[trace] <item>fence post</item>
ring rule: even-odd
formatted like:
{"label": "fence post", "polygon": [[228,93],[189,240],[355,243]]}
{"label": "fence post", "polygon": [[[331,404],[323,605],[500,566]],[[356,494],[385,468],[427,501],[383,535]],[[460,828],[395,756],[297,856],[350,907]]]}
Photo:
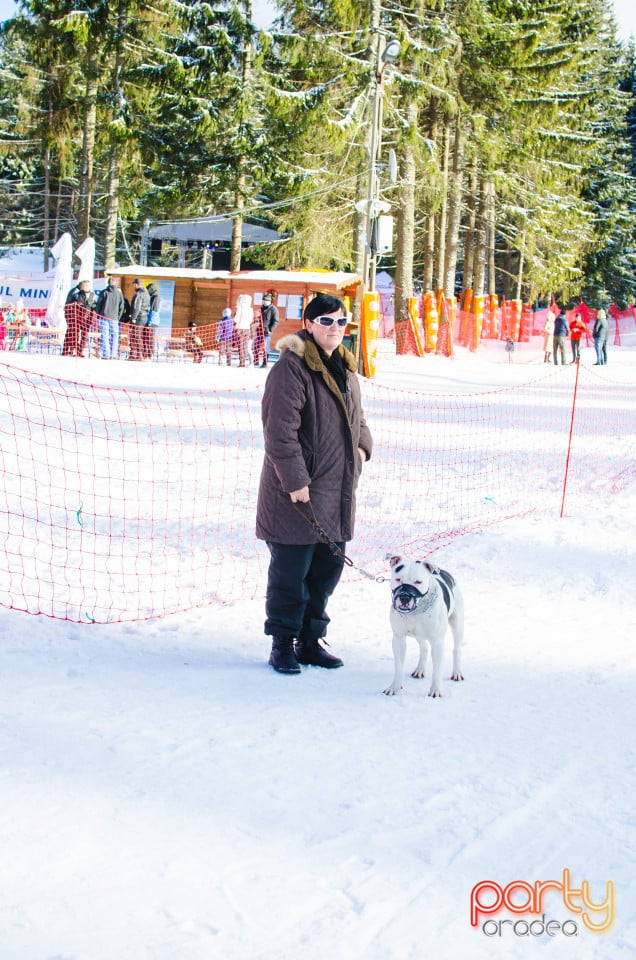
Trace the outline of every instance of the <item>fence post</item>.
{"label": "fence post", "polygon": [[576,373],[573,397],[570,428],[569,434],[563,486],[563,490],[560,517],[563,518],[564,512],[564,506],[569,468],[573,432],[576,404],[580,366],[580,362],[576,362]]}

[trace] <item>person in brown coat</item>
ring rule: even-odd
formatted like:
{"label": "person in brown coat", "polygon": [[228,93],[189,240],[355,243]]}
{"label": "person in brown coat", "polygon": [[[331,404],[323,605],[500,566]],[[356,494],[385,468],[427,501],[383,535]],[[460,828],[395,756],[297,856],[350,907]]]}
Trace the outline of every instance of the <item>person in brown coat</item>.
{"label": "person in brown coat", "polygon": [[304,309],[304,329],[277,342],[280,357],[267,377],[262,404],[265,453],[258,495],[256,535],[267,542],[270,553],[266,602],[265,634],[272,637],[271,666],[280,673],[300,673],[300,663],[330,668],[342,666],[342,661],[328,653],[320,643],[329,622],[325,607],[342,574],[345,543],[353,537],[355,516],[355,493],[362,466],[372,453],[372,439],[363,414],[355,357],[342,346],[347,314],[341,299],[320,293]]}

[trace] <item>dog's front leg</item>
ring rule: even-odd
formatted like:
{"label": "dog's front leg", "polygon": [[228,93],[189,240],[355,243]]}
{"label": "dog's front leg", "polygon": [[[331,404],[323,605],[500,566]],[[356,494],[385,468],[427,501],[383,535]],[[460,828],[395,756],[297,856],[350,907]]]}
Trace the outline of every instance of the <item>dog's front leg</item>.
{"label": "dog's front leg", "polygon": [[405,634],[401,636],[394,633],[392,641],[394,660],[394,676],[392,684],[383,691],[387,695],[394,695],[400,693],[403,688],[404,666],[407,642]]}
{"label": "dog's front leg", "polygon": [[452,681],[463,681],[464,677],[462,671],[462,649],[464,630],[464,609],[463,598],[457,587],[456,592],[455,607],[449,619],[454,642],[453,657],[453,671],[451,677]]}
{"label": "dog's front leg", "polygon": [[441,686],[441,677],[443,658],[443,638],[431,643],[432,663],[432,680],[428,695],[432,697],[442,697]]}
{"label": "dog's front leg", "polygon": [[455,645],[453,652],[453,671],[451,677],[452,681],[463,681],[464,677],[462,672],[461,659],[461,646]]}
{"label": "dog's front leg", "polygon": [[426,665],[428,650],[428,643],[426,639],[417,637],[420,653],[418,662],[414,670],[411,675],[414,678],[420,679],[425,677]]}

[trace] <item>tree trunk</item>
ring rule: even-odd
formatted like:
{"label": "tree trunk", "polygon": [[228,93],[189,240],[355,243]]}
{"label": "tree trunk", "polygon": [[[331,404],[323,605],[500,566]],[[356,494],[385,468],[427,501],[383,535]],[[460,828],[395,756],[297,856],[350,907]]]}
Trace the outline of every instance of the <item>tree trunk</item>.
{"label": "tree trunk", "polygon": [[504,255],[502,285],[502,293],[506,300],[511,299],[511,282],[512,260],[512,252],[509,245],[507,243]]}
{"label": "tree trunk", "polygon": [[519,253],[519,263],[517,279],[516,297],[517,301],[522,299],[522,292],[523,274],[525,258],[525,232],[523,232],[521,240],[521,245]]}
{"label": "tree trunk", "polygon": [[121,164],[120,151],[120,145],[116,142],[111,148],[108,176],[104,242],[104,265],[106,270],[112,268],[116,261],[116,236],[119,207],[119,193]]}
{"label": "tree trunk", "polygon": [[479,296],[484,294],[486,258],[486,218],[488,199],[488,183],[482,180],[480,187],[480,194],[479,205],[476,219],[474,253],[474,295]]}
{"label": "tree trunk", "polygon": [[452,159],[452,171],[449,184],[448,205],[447,237],[445,246],[446,252],[444,266],[444,281],[443,285],[445,296],[454,297],[459,240],[459,232],[461,217],[464,159],[463,155],[464,143],[461,117],[458,112],[454,127]]}
{"label": "tree trunk", "polygon": [[[423,288],[425,292],[432,291],[434,287],[435,245],[435,214],[432,208],[428,212],[425,222],[424,246]],[[436,100],[431,100],[430,113],[429,138],[431,142],[436,143],[438,134],[438,124],[436,110]]]}
{"label": "tree trunk", "polygon": [[[110,147],[104,238],[104,264],[106,271],[116,264],[116,238],[119,209],[119,194],[122,154],[121,134],[117,126],[125,122],[122,116],[116,116],[113,125]],[[117,32],[118,38],[115,54],[113,73],[113,83],[114,101],[117,106],[117,110],[122,111],[123,95],[121,77],[123,67],[124,51],[123,47],[124,29],[128,12],[128,0],[120,0],[117,15]]]}
{"label": "tree trunk", "polygon": [[231,253],[230,251],[230,271],[235,272],[240,271],[241,265],[242,243],[242,228],[243,222],[242,211],[244,210],[245,200],[246,172],[245,174],[245,158],[241,158],[239,162],[239,173],[237,178],[234,196],[234,212],[232,220]]}
{"label": "tree trunk", "polygon": [[[245,196],[247,181],[248,157],[242,156],[237,159],[238,173],[234,195],[234,213],[233,217],[230,258],[230,271],[237,272],[241,269],[242,240],[243,212],[245,204]],[[249,36],[245,41],[243,48],[242,87],[241,97],[249,99],[249,95],[252,73],[252,42]],[[245,16],[250,24],[252,20],[252,0],[245,0]]]}
{"label": "tree trunk", "polygon": [[58,175],[57,192],[57,197],[55,205],[55,216],[54,227],[52,235],[55,239],[59,238],[62,206],[62,192],[63,184],[61,179]]}
{"label": "tree trunk", "polygon": [[443,134],[443,157],[441,190],[442,202],[436,221],[435,250],[435,271],[436,289],[440,288],[444,281],[444,270],[446,255],[446,235],[447,229],[448,207],[449,166],[450,158],[450,122],[445,119]]}
{"label": "tree trunk", "polygon": [[395,288],[394,311],[396,321],[407,320],[407,302],[413,291],[414,236],[415,232],[415,199],[416,165],[414,146],[414,136],[417,125],[417,104],[411,101],[407,106],[406,113],[409,132],[399,145],[400,184],[397,208]]}
{"label": "tree trunk", "polygon": [[97,111],[97,96],[98,86],[96,77],[97,69],[97,58],[95,54],[91,54],[86,65],[86,94],[85,98],[82,149],[82,156],[79,189],[79,208],[77,230],[77,239],[79,244],[90,235],[91,207],[92,201],[94,154]]}
{"label": "tree trunk", "polygon": [[356,206],[354,207],[353,230],[354,269],[356,274],[362,276],[364,271],[366,210],[365,206],[368,190],[368,165],[365,163],[358,173],[356,184]]}
{"label": "tree trunk", "polygon": [[495,240],[496,236],[495,223],[495,186],[493,181],[488,182],[487,205],[488,248],[488,294],[494,296],[496,292],[495,251]]}
{"label": "tree trunk", "polygon": [[478,182],[478,162],[476,156],[472,163],[467,205],[467,213],[465,229],[462,293],[474,288],[475,239]]}
{"label": "tree trunk", "polygon": [[43,268],[46,273],[49,269],[49,261],[51,242],[50,228],[51,182],[51,157],[50,138],[52,130],[53,120],[53,106],[52,101],[49,97],[48,107],[47,128],[46,142],[44,158],[44,186],[43,209]]}

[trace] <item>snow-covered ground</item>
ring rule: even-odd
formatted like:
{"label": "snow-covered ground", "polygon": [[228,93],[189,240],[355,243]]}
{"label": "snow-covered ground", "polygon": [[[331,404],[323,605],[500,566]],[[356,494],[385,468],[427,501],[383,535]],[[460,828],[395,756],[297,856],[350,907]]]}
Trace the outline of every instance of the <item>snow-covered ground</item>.
{"label": "snow-covered ground", "polygon": [[[453,541],[434,557],[460,579],[466,599],[465,683],[449,682],[450,638],[441,700],[427,698],[428,681],[407,680],[402,697],[381,695],[392,675],[388,584],[368,581],[341,584],[332,601],[330,641],[346,667],[333,673],[305,667],[300,677],[277,676],[268,666],[261,601],[246,601],[149,622],[86,626],[1,609],[0,958],[6,960],[397,960],[552,957],[600,960],[634,956],[636,949],[634,691],[636,486],[594,501],[585,516],[517,519]],[[508,365],[501,344],[486,344],[475,356],[459,350],[455,360],[398,358],[382,352],[378,383],[425,391],[471,392],[529,380],[541,365],[538,345],[522,346]],[[65,378],[118,385],[184,389],[261,384],[267,372],[186,365],[132,365],[6,354],[2,360]],[[547,888],[537,916],[501,910],[471,926],[471,890],[481,882],[562,881],[569,870],[571,886],[599,904],[615,884],[608,908],[582,911],[597,924],[613,913],[614,925],[605,933],[590,932],[581,913],[581,895]],[[636,380],[636,348],[613,349],[607,375]],[[625,443],[634,448],[634,408],[626,414]],[[517,906],[529,892],[519,887],[506,891]],[[497,890],[478,895],[486,909]]]}
{"label": "snow-covered ground", "polygon": [[[17,247],[9,248],[3,246],[0,250],[0,274],[7,273],[12,275],[25,277],[34,276],[41,276],[44,268],[44,254],[42,248]],[[49,273],[52,277],[54,271]]]}

